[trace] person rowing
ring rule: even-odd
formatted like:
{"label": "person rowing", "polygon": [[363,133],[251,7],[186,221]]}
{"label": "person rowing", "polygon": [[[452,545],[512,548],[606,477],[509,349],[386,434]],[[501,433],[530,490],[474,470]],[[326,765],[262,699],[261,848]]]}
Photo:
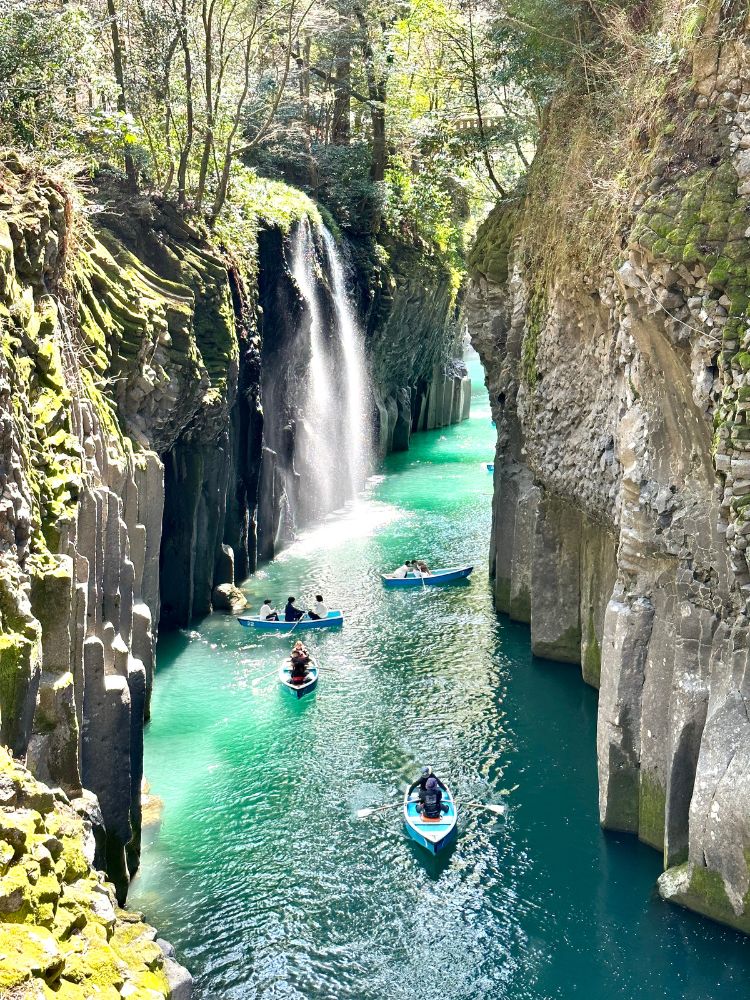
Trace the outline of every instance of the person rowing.
{"label": "person rowing", "polygon": [[306,613],[295,606],[296,597],[289,596],[285,609],[285,622],[295,622],[300,620]]}
{"label": "person rowing", "polygon": [[431,777],[435,779],[440,789],[447,790],[444,784],[434,773],[430,766],[424,766],[422,770],[420,777],[413,782],[408,791],[408,796],[411,796],[415,789],[419,788],[419,797],[421,801],[424,795],[427,782]]}
{"label": "person rowing", "polygon": [[308,616],[311,620],[320,620],[328,617],[328,610],[323,601],[323,598],[320,594],[315,596],[315,602],[307,612]]}
{"label": "person rowing", "polygon": [[307,677],[307,668],[310,662],[310,656],[308,651],[302,642],[299,639],[294,645],[290,654],[290,660],[291,666],[290,679],[293,684],[303,684]]}
{"label": "person rowing", "polygon": [[428,565],[422,560],[412,560],[412,570],[414,574],[422,576],[427,575],[431,575],[431,571]]}

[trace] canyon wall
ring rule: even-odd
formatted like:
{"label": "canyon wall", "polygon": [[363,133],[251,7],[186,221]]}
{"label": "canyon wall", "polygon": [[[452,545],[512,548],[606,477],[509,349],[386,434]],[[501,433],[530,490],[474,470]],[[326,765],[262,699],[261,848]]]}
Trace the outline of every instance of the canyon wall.
{"label": "canyon wall", "polygon": [[[233,254],[211,242],[205,231],[158,198],[132,197],[104,175],[84,194],[63,186],[10,153],[0,163],[0,503],[0,742],[35,775],[75,803],[93,794],[101,843],[100,859],[122,903],[139,860],[144,736],[154,672],[154,643],[159,622],[182,627],[217,604],[233,608],[242,597],[232,585],[278,551],[313,514],[304,504],[303,399],[311,352],[311,309],[292,273],[294,224],[312,227],[316,248],[312,272],[324,319],[332,316],[333,296],[317,209],[300,194],[298,213],[286,229],[271,223],[247,228],[254,243]],[[393,280],[390,303],[370,332],[379,345],[369,408],[379,428],[381,451],[407,446],[412,425],[438,426],[462,416],[462,375],[448,369],[456,332],[448,320],[453,299],[448,290],[427,319],[416,320],[422,300],[406,278]],[[389,372],[387,323],[399,312],[399,335],[409,354],[396,373]],[[417,399],[414,417],[389,402],[397,396]]]}
{"label": "canyon wall", "polygon": [[[750,242],[750,25],[715,15],[681,40],[673,70],[661,77],[646,63],[624,87],[632,106],[621,132],[585,99],[555,103],[525,190],[499,204],[484,223],[473,250],[467,310],[472,340],[483,360],[498,434],[491,567],[497,609],[530,624],[533,651],[539,656],[581,664],[583,679],[599,689],[598,748],[600,822],[608,829],[632,832],[663,853],[662,896],[750,932],[750,572],[747,553],[750,540]],[[591,250],[602,231],[609,242],[593,265]],[[609,152],[575,160],[584,144]]]}

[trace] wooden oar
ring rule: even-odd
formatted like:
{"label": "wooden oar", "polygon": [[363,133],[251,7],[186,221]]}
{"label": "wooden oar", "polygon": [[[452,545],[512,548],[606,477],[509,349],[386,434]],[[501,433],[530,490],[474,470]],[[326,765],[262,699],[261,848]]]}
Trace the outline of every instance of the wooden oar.
{"label": "wooden oar", "polygon": [[287,635],[291,635],[296,628],[299,624],[304,618],[307,613],[308,612],[303,612],[303,613],[297,621],[293,627]]}
{"label": "wooden oar", "polygon": [[357,811],[356,816],[360,819],[366,818],[372,815],[402,806],[404,802],[399,802],[397,803],[391,804],[379,807],[364,808]]}
{"label": "wooden oar", "polygon": [[504,804],[486,804],[475,802],[465,802],[460,804],[463,807],[473,807],[487,810],[498,815],[503,815],[507,809]]}
{"label": "wooden oar", "polygon": [[252,680],[251,685],[253,685],[273,675],[278,673],[279,668],[277,666],[274,670],[255,678]]}

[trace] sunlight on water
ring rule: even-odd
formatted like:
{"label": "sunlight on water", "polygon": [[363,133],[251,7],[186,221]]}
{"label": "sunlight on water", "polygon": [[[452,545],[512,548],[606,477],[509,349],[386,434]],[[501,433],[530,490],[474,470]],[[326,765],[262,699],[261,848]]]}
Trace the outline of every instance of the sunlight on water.
{"label": "sunlight on water", "polygon": [[[306,634],[322,668],[316,695],[295,703],[277,686],[275,672],[291,641],[242,630],[231,616],[212,615],[188,631],[161,637],[152,719],[146,740],[146,772],[154,793],[165,801],[161,823],[144,831],[143,865],[129,900],[168,937],[196,976],[200,1000],[618,1000],[729,1000],[746,993],[748,941],[660,901],[652,890],[660,868],[658,854],[628,837],[604,835],[598,827],[595,743],[596,697],[573,667],[533,660],[526,629],[493,614],[485,566],[490,528],[494,434],[474,361],[475,404],[471,420],[450,430],[418,435],[410,452],[392,456],[361,502],[313,530],[246,586],[252,600],[323,591],[329,607],[343,607],[347,620],[342,630]],[[436,767],[462,801],[503,801],[503,789],[512,789],[506,819],[467,807],[460,817],[457,844],[435,859],[405,837],[397,809],[360,822],[356,809],[395,801],[423,762]],[[472,561],[476,568],[470,583],[446,588],[387,591],[378,575],[409,556],[422,556],[436,566]]]}

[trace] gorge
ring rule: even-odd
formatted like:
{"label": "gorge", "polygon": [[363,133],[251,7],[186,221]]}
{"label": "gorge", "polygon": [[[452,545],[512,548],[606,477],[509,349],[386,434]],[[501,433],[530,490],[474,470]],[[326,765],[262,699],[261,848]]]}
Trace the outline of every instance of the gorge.
{"label": "gorge", "polygon": [[[465,4],[200,0],[9,0],[0,31],[0,999],[404,998],[438,955],[441,977],[419,989],[427,998],[733,998],[745,981],[750,921],[750,555],[750,25],[746,0],[485,0]],[[344,631],[310,639],[323,664],[318,697],[291,707],[266,677],[286,645],[237,627],[236,612],[295,593],[305,605],[319,591],[346,615]],[[463,802],[458,848],[427,862],[398,836],[395,811],[360,824],[358,808],[393,803],[425,762],[435,765]],[[416,555],[436,566],[473,561],[469,584],[404,593],[381,589],[380,572]],[[507,807],[502,821],[481,810],[489,802]]]}

